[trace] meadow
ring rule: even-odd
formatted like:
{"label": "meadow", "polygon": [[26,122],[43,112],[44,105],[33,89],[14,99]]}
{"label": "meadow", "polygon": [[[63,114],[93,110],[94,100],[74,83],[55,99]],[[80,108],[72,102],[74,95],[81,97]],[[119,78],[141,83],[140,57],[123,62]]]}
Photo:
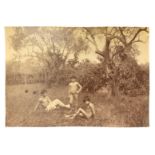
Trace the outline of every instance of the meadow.
{"label": "meadow", "polygon": [[[40,91],[46,87],[42,84],[31,84],[27,85],[6,85],[6,126],[14,126],[18,127],[19,126],[39,127],[62,126],[92,126],[115,127],[144,127],[149,125],[149,100],[148,96],[144,95],[140,95],[135,97],[124,96],[110,97],[108,100],[105,95],[95,93],[91,94],[83,92],[79,95],[79,103],[82,103],[82,99],[85,94],[88,94],[91,98],[91,99],[95,106],[96,114],[95,118],[89,119],[79,118],[72,120],[64,117],[65,114],[69,114],[70,110],[61,108],[51,111],[47,113],[43,109],[39,109],[35,112],[32,112],[37,102],[40,95]],[[67,90],[67,86],[51,86],[51,88],[47,89],[49,95],[52,100],[57,98],[61,100],[66,104],[68,103]],[[24,91],[27,90],[27,92]]]}

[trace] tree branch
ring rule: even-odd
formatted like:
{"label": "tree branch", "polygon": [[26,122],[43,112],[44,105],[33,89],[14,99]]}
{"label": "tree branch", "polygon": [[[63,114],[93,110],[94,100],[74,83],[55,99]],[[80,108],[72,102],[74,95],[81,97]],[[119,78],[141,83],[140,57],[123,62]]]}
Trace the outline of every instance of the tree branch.
{"label": "tree branch", "polygon": [[138,43],[136,42],[143,43],[144,43],[144,41],[139,39],[132,42],[133,43]]}
{"label": "tree branch", "polygon": [[123,32],[123,29],[120,27],[119,26],[119,30],[121,34],[124,41],[122,41],[126,43],[126,37]]}
{"label": "tree branch", "polygon": [[96,41],[94,35],[90,32],[88,28],[84,27],[83,29],[85,29],[92,39],[91,41],[86,35],[86,39],[87,39],[94,45],[97,50],[98,51],[99,51]]}
{"label": "tree branch", "polygon": [[103,57],[104,57],[106,56],[102,53],[104,52],[102,52],[98,50],[99,51],[95,51],[95,53]]}
{"label": "tree branch", "polygon": [[139,33],[143,31],[148,32],[147,28],[140,28],[140,30],[139,28],[133,37],[129,42],[128,45],[133,44],[131,43],[135,40]]}

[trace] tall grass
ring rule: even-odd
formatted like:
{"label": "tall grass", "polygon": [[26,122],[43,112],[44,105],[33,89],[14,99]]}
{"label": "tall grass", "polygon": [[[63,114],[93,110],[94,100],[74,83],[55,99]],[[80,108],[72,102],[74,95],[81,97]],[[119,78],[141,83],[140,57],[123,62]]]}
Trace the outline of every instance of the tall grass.
{"label": "tall grass", "polygon": [[[54,111],[47,113],[42,110],[38,110],[37,112],[33,113],[33,109],[38,99],[40,90],[45,88],[45,86],[41,84],[35,84],[31,85],[22,85],[6,86],[6,125],[9,126],[93,126],[116,127],[144,127],[149,125],[149,110],[148,112],[149,107],[148,96],[142,96],[130,97],[126,96],[112,97],[108,99],[100,94],[86,94],[91,97],[91,101],[94,103],[96,111],[96,115],[94,119],[87,120],[82,118],[80,118],[73,120],[66,119],[63,114],[70,113],[70,111],[65,109],[58,109]],[[67,91],[67,87],[58,86],[54,86],[47,90],[51,99],[59,98],[61,100],[66,104],[68,103]],[[82,104],[82,99],[85,93],[81,93],[79,97],[79,104]],[[26,89],[29,92],[25,92]],[[33,92],[37,92],[34,94]]]}

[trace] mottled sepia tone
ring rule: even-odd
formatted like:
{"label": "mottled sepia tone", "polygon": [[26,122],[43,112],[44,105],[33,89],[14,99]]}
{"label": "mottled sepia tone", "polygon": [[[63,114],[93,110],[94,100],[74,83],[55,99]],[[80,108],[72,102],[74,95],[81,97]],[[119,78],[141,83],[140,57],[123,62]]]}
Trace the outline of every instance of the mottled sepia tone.
{"label": "mottled sepia tone", "polygon": [[86,126],[131,127],[143,127],[149,125],[149,48],[149,28],[145,27],[5,27],[6,41],[6,126]]}

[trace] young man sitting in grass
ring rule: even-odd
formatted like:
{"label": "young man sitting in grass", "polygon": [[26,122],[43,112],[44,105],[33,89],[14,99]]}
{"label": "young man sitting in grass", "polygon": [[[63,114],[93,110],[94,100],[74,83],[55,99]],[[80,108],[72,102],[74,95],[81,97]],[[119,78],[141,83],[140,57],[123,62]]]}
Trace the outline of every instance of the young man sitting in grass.
{"label": "young man sitting in grass", "polygon": [[41,95],[36,106],[35,105],[34,111],[36,111],[40,104],[41,105],[45,108],[45,112],[46,110],[47,112],[51,110],[54,110],[58,107],[68,108],[69,110],[70,106],[69,104],[65,104],[61,101],[58,99],[56,99],[52,101],[51,100],[48,96],[47,91],[48,90],[42,90],[41,93]]}
{"label": "young man sitting in grass", "polygon": [[66,118],[74,119],[75,118],[78,116],[83,117],[89,119],[89,118],[93,118],[95,115],[95,111],[94,104],[90,102],[90,98],[87,96],[85,96],[83,100],[84,105],[83,106],[83,107],[78,109],[74,114],[69,115],[65,115]]}

